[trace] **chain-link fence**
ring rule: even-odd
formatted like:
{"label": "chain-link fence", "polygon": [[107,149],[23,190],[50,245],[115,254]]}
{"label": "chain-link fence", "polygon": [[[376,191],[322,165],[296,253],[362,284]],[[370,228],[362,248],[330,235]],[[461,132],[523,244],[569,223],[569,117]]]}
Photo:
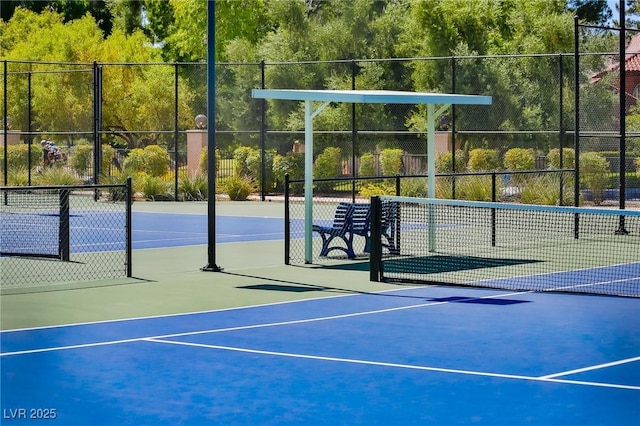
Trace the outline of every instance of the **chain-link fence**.
{"label": "chain-link fence", "polygon": [[54,186],[26,187],[0,187],[0,287],[3,291],[20,291],[30,288],[62,283],[126,277],[132,277],[131,250],[131,185],[129,180],[125,185]]}
{"label": "chain-link fence", "polygon": [[[284,173],[300,179],[304,168],[296,158],[304,139],[304,112],[300,102],[253,100],[250,89],[259,87],[321,89],[326,88],[385,89],[492,95],[492,106],[454,106],[438,120],[438,156],[448,152],[452,158],[437,172],[474,172],[490,170],[512,170],[573,169],[575,153],[564,153],[578,145],[580,154],[592,152],[605,159],[604,179],[581,176],[581,188],[587,192],[619,189],[621,161],[626,165],[626,185],[632,197],[640,186],[635,164],[640,154],[640,126],[634,127],[636,110],[628,108],[625,152],[621,154],[619,115],[616,88],[616,54],[582,52],[581,61],[576,85],[575,54],[396,59],[285,63],[221,63],[216,65],[216,130],[217,186],[222,192],[226,178],[247,173],[253,180],[254,190],[264,195],[283,192]],[[207,174],[203,167],[206,150],[206,129],[200,129],[193,118],[206,112],[206,63],[124,64],[109,63],[63,64],[4,61],[2,117],[10,117],[11,125],[2,129],[2,182],[9,185],[93,182],[116,182],[130,175],[134,178],[134,191],[153,199],[195,199],[188,193],[193,176]],[[372,105],[332,104],[314,120],[314,159],[337,156],[340,162],[316,169],[314,178],[389,176],[397,174],[420,174],[426,172],[426,113],[420,105]],[[40,140],[52,140],[63,152],[56,171],[45,165]],[[496,151],[497,163],[469,165],[469,153],[478,148]],[[504,164],[505,154],[515,148],[531,150],[535,163]],[[139,150],[156,145],[163,149],[161,168],[150,165],[157,153],[140,154]],[[576,111],[576,86],[579,90],[580,139],[577,145],[574,138]],[[401,151],[400,169],[389,163],[397,150]],[[239,147],[249,147],[254,151],[238,156]],[[559,152],[559,162],[549,158]]]}

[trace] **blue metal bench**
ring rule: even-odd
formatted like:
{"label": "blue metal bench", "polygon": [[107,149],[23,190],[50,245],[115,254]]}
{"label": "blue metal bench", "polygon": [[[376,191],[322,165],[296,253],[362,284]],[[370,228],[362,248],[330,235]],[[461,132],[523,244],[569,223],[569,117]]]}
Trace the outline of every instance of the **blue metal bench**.
{"label": "blue metal bench", "polygon": [[[365,237],[365,247],[364,252],[368,251],[369,245],[370,223],[370,217],[371,213],[369,204],[358,204],[342,202],[337,205],[333,220],[333,223],[329,226],[314,224],[312,228],[313,232],[319,233],[322,239],[322,247],[320,255],[324,257],[334,250],[339,250],[345,252],[348,258],[355,258],[356,256],[353,245],[354,243],[354,236],[357,235]],[[337,244],[331,245],[335,238],[339,239],[345,244]]]}

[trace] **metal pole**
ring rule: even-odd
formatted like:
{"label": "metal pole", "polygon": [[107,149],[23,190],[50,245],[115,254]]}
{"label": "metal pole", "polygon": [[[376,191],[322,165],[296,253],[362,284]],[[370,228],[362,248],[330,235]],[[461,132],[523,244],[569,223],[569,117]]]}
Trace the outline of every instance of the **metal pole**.
{"label": "metal pole", "polygon": [[[456,173],[456,142],[455,138],[456,120],[455,121],[456,113],[456,106],[454,103],[451,110],[451,119],[450,123],[451,127],[451,136],[452,144],[451,148],[452,154],[452,173]],[[451,62],[452,70],[452,93],[456,94],[456,61],[455,57],[452,57],[452,64]],[[454,175],[452,178],[452,199],[456,199],[456,179]]]}
{"label": "metal pole", "polygon": [[[559,165],[560,169],[564,169],[564,155],[563,151],[566,134],[564,127],[563,108],[564,108],[563,101],[564,92],[563,87],[564,74],[563,71],[563,55],[559,54],[558,58],[559,58],[559,107]],[[561,171],[559,182],[559,204],[564,205],[563,193],[564,189],[564,175]]]}
{"label": "metal pole", "polygon": [[27,122],[28,140],[27,138],[28,146],[27,150],[28,152],[28,185],[31,185],[32,155],[31,137],[32,125],[32,74],[30,70],[27,75],[28,81],[27,107]]}
{"label": "metal pole", "polygon": [[215,106],[216,96],[216,60],[215,35],[216,23],[215,0],[209,0],[207,3],[207,52],[207,100],[208,160],[207,164],[208,172],[208,261],[206,266],[202,268],[203,271],[218,272],[223,271],[216,263],[216,231],[215,186],[216,180],[215,135],[216,127],[215,122],[216,110]]}
{"label": "metal pole", "polygon": [[[266,99],[262,98],[261,101],[261,114],[260,133],[261,155],[261,200],[265,202],[266,182],[266,167],[265,163],[266,159]],[[261,71],[261,88],[264,89],[265,87],[265,63],[263,59],[260,63]]]}
{"label": "metal pole", "polygon": [[126,273],[127,277],[133,277],[132,252],[132,206],[133,202],[132,185],[132,178],[129,176],[126,181],[126,196],[125,198],[126,206]]}
{"label": "metal pole", "polygon": [[[357,145],[357,132],[356,109],[356,104],[352,102],[351,114],[352,112],[352,159],[351,163],[352,171],[352,186],[351,190],[352,194],[352,202],[355,202],[356,194],[356,184],[355,177],[357,177],[356,165]],[[356,64],[355,60],[351,60],[351,89],[356,91]]]}
{"label": "metal pole", "polygon": [[[577,15],[574,19],[574,154],[575,159],[574,162],[574,206],[579,206],[580,190],[580,135],[580,116],[579,111],[580,107],[579,100],[580,77],[579,46],[579,23]],[[578,239],[579,229],[579,214],[574,214],[574,238]]]}
{"label": "metal pole", "polygon": [[174,68],[174,200],[178,201],[179,197],[178,190],[179,153],[178,147],[179,135],[179,122],[178,118],[179,112],[179,106],[178,97],[179,93],[178,84],[178,65],[179,64],[175,63]]}
{"label": "metal pole", "polygon": [[[619,10],[620,14],[619,51],[620,88],[619,92],[620,100],[620,107],[619,128],[620,126],[619,160],[620,164],[619,169],[619,209],[625,209],[626,201],[626,96],[627,92],[626,87],[626,43],[625,0],[620,0]],[[615,233],[619,235],[625,235],[629,233],[625,228],[625,216],[620,215],[619,220],[619,226]]]}
{"label": "metal pole", "polygon": [[7,60],[4,60],[3,83],[3,137],[4,135],[3,144],[4,153],[3,160],[3,174],[4,186],[8,185],[8,157],[7,153],[8,143],[8,114],[7,109],[8,105],[7,98],[8,67]]}

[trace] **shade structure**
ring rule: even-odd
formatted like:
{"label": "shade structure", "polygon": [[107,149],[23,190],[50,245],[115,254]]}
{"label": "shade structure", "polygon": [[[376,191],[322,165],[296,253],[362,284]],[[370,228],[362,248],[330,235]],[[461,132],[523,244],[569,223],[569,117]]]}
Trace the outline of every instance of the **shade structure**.
{"label": "shade structure", "polygon": [[[400,91],[380,90],[307,90],[285,89],[252,89],[252,97],[260,99],[267,99],[305,101],[305,251],[305,263],[312,263],[312,231],[313,219],[312,208],[313,186],[313,119],[329,104],[333,102],[360,103],[407,104],[425,104],[427,108],[427,152],[428,194],[429,198],[435,198],[435,120],[447,109],[452,105],[458,104],[473,105],[489,105],[493,102],[491,96]],[[314,109],[314,101],[319,103]]]}

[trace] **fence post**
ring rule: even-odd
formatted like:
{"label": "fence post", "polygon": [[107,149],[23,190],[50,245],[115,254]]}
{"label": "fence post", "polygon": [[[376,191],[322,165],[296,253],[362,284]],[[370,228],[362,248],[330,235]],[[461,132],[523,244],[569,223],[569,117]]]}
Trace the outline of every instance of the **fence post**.
{"label": "fence post", "polygon": [[284,261],[285,265],[289,265],[290,263],[290,205],[289,201],[290,191],[289,192],[290,186],[290,177],[287,172],[284,177],[284,204],[285,202],[284,211],[284,257],[285,257]]}
{"label": "fence post", "polygon": [[373,196],[371,199],[371,224],[370,239],[371,237],[370,246],[370,281],[376,282],[380,281],[382,265],[381,256],[382,251],[380,233],[381,235],[381,204],[379,196]]}
{"label": "fence post", "polygon": [[132,206],[133,202],[132,185],[132,178],[129,176],[126,181],[126,196],[125,200],[126,204],[126,274],[129,278],[133,276],[132,271]]}
{"label": "fence post", "polygon": [[174,66],[174,200],[179,201],[178,186],[179,156],[178,144],[179,136],[179,124],[178,120],[179,108],[178,95],[179,97],[178,88],[178,63],[175,63]]}
{"label": "fence post", "polygon": [[70,189],[60,189],[59,196],[59,258],[63,261],[70,261],[70,208],[69,197]]}
{"label": "fence post", "polygon": [[[260,135],[261,153],[261,186],[260,190],[261,196],[261,200],[265,202],[266,182],[266,167],[265,163],[266,159],[266,99],[261,99]],[[261,84],[260,82],[261,89],[265,89],[265,61],[261,59],[260,65],[261,79]]]}

